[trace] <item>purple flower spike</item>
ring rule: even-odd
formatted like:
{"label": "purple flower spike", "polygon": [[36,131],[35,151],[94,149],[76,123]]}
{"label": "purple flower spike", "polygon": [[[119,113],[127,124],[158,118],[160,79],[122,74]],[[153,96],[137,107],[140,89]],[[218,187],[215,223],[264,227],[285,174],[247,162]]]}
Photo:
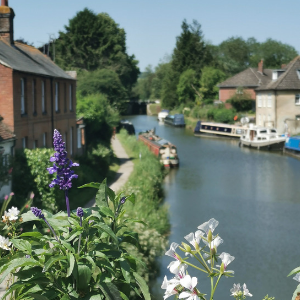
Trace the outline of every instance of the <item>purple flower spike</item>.
{"label": "purple flower spike", "polygon": [[41,209],[39,209],[36,207],[31,207],[31,210],[34,215],[39,218],[44,219],[44,216]]}
{"label": "purple flower spike", "polygon": [[60,133],[55,128],[54,132],[53,141],[54,148],[56,152],[50,159],[50,162],[53,162],[53,166],[48,168],[49,174],[57,173],[56,177],[49,186],[52,188],[56,185],[58,185],[60,189],[65,190],[69,190],[72,186],[72,179],[78,177],[71,168],[71,167],[75,166],[79,166],[79,164],[73,162],[67,158],[67,152],[65,148],[65,144]]}
{"label": "purple flower spike", "polygon": [[126,197],[122,197],[120,201],[120,204],[124,204],[126,201]]}
{"label": "purple flower spike", "polygon": [[84,213],[82,208],[80,207],[78,207],[77,210],[77,216],[79,217],[83,217]]}

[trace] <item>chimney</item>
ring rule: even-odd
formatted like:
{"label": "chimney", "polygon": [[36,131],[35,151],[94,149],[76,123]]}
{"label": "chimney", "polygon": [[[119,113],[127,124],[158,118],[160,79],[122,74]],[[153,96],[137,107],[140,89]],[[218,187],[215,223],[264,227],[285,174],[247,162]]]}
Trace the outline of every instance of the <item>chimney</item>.
{"label": "chimney", "polygon": [[259,71],[262,75],[263,73],[263,59],[261,59],[261,60],[258,64],[258,73]]}
{"label": "chimney", "polygon": [[13,44],[14,40],[13,27],[13,20],[15,15],[13,9],[9,7],[8,6],[8,0],[1,0],[0,13],[0,37],[10,44]]}

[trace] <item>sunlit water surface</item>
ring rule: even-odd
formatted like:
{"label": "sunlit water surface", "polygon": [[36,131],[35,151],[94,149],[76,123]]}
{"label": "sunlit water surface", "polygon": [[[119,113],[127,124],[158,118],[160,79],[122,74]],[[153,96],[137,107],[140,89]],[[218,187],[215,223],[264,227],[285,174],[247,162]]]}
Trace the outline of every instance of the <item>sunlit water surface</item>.
{"label": "sunlit water surface", "polygon": [[[229,289],[236,283],[246,283],[254,299],[262,299],[267,294],[274,297],[278,300],[290,299],[297,284],[288,274],[294,268],[300,266],[300,225],[299,221],[300,211],[300,199],[299,195],[300,179],[300,161],[294,158],[277,153],[264,152],[252,150],[245,148],[239,148],[237,140],[205,138],[194,137],[191,131],[158,123],[155,117],[145,116],[133,116],[128,118],[134,125],[137,132],[155,127],[158,135],[170,141],[177,146],[180,162],[179,170],[171,170],[170,174],[164,179],[165,201],[169,206],[169,215],[171,226],[170,242],[176,242],[180,244],[184,236],[193,231],[197,231],[197,226],[211,218],[215,218],[220,222],[215,232],[221,236],[224,242],[218,249],[219,254],[224,251],[234,255],[235,259],[228,268],[235,271],[235,278],[222,278],[214,298],[223,300],[231,299]],[[161,266],[161,273],[152,292],[153,299],[163,299],[163,291],[160,287],[165,275],[170,279],[171,275],[166,267],[173,260],[166,255],[158,259]],[[209,280],[203,273],[199,274],[189,268],[190,275],[199,275],[198,286],[201,292],[209,294],[210,285]]]}

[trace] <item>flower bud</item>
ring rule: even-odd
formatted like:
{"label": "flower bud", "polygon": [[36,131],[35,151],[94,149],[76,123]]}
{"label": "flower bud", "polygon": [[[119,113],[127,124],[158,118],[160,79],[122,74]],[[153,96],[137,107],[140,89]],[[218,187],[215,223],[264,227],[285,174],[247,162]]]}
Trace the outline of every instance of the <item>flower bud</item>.
{"label": "flower bud", "polygon": [[183,242],[182,243],[182,244],[186,251],[185,252],[191,253],[191,247],[187,244]]}
{"label": "flower bud", "polygon": [[208,242],[211,243],[212,241],[212,233],[210,229],[207,235]]}
{"label": "flower bud", "polygon": [[220,274],[223,274],[225,269],[224,263],[222,262],[220,269]]}

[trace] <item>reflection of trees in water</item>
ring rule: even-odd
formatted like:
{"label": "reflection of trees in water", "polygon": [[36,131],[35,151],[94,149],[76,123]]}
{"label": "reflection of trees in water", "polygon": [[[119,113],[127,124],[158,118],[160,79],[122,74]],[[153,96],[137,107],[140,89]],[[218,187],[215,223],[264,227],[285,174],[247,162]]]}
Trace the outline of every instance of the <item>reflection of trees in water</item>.
{"label": "reflection of trees in water", "polygon": [[[175,169],[170,169],[168,175],[165,177],[164,182],[165,186],[168,186],[172,184],[173,183],[174,183],[176,173],[178,172],[178,168],[173,168]],[[180,165],[180,162],[179,163]]]}

